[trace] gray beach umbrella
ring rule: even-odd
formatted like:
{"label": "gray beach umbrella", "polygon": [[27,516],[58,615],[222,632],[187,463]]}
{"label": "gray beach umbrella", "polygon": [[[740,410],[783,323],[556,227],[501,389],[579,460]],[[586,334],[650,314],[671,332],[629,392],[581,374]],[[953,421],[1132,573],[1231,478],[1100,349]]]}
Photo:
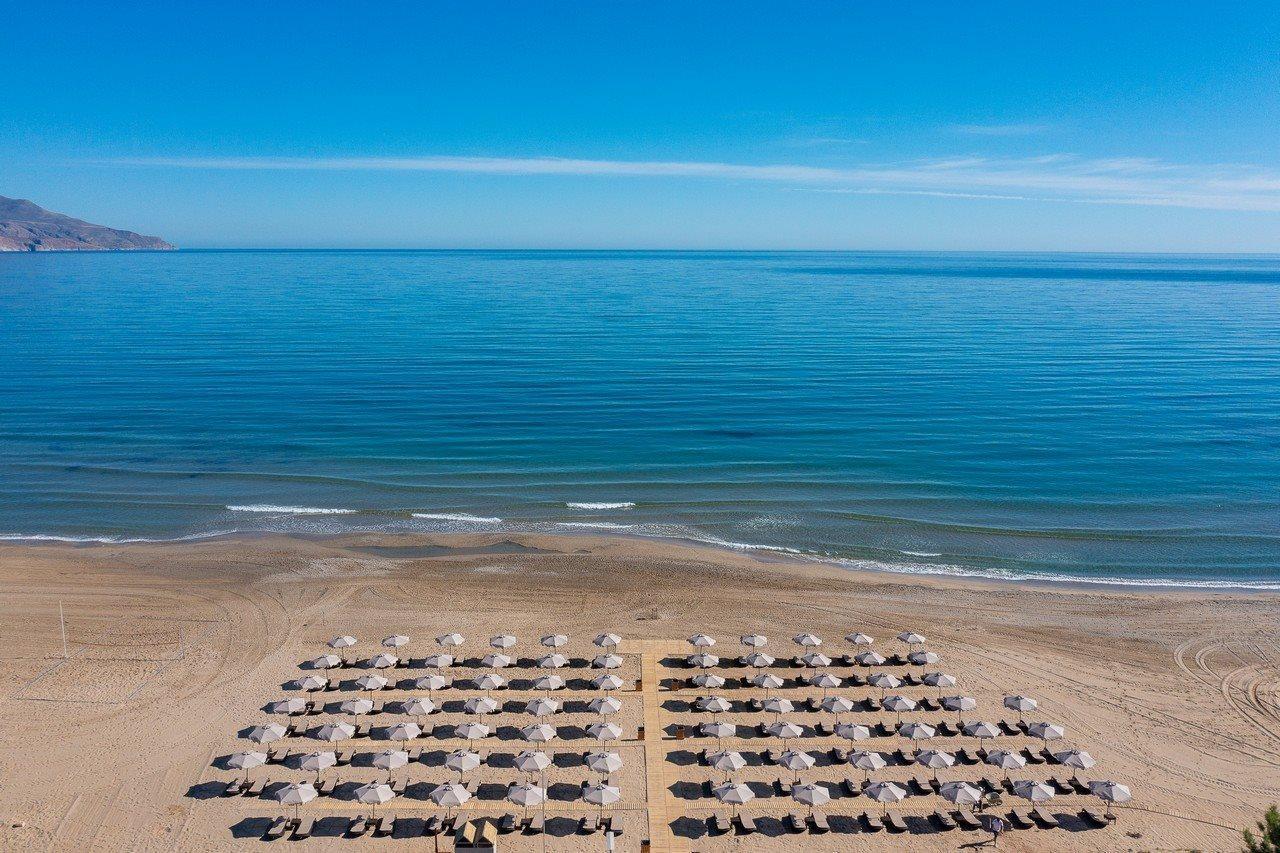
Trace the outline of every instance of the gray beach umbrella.
{"label": "gray beach umbrella", "polygon": [[901,787],[893,782],[880,781],[871,784],[865,789],[864,794],[884,806],[886,812],[888,804],[901,802],[906,796],[906,791]]}
{"label": "gray beach umbrella", "polygon": [[797,738],[803,736],[803,729],[794,723],[778,721],[767,727],[768,734],[783,740],[785,749],[788,743],[791,738]]}
{"label": "gray beach umbrella", "polygon": [[269,710],[272,714],[291,715],[301,714],[307,711],[308,707],[308,701],[297,696],[271,703]]}
{"label": "gray beach umbrella", "polygon": [[1089,788],[1091,793],[1108,804],[1107,815],[1111,815],[1111,804],[1128,802],[1132,796],[1130,787],[1111,780],[1097,780],[1089,782]]}
{"label": "gray beach umbrella", "polygon": [[615,697],[607,695],[594,697],[588,704],[588,709],[592,712],[604,716],[612,715],[622,710],[622,702]]}
{"label": "gray beach umbrella", "polygon": [[915,632],[908,631],[899,634],[897,637],[898,640],[911,646],[922,645],[927,642],[927,638]]}
{"label": "gray beach umbrella", "polygon": [[917,707],[916,701],[907,697],[899,695],[889,695],[882,700],[881,704],[883,709],[897,713],[898,721],[901,722],[901,713],[912,711]]}
{"label": "gray beach umbrella", "polygon": [[356,716],[360,716],[370,713],[373,709],[373,702],[366,698],[357,698],[343,701],[339,707],[342,712]]}
{"label": "gray beach umbrella", "polygon": [[771,673],[760,673],[752,677],[751,682],[756,686],[765,689],[766,693],[771,690],[781,688],[785,683],[783,679],[776,675]]}
{"label": "gray beach umbrella", "polygon": [[387,729],[387,736],[390,740],[402,742],[418,738],[422,735],[422,728],[413,722],[401,722],[392,726]]}
{"label": "gray beach umbrella", "polygon": [[491,653],[486,655],[482,660],[483,665],[490,668],[499,669],[509,667],[513,664],[513,660],[510,656],[500,653]]}
{"label": "gray beach umbrella", "polygon": [[974,697],[964,696],[948,696],[941,699],[941,704],[945,709],[957,712],[957,718],[962,722],[964,712],[976,709],[977,705],[977,701]]}
{"label": "gray beach umbrella", "polygon": [[542,646],[550,648],[558,648],[562,647],[568,643],[569,639],[567,635],[559,634],[552,634],[542,636],[539,641]]}
{"label": "gray beach umbrella", "polygon": [[820,668],[830,666],[832,662],[830,658],[820,652],[812,651],[805,654],[801,657],[801,661],[804,666],[812,668]]}
{"label": "gray beach umbrella", "polygon": [[950,768],[955,764],[955,757],[947,752],[932,749],[923,751],[916,755],[916,763],[924,767],[934,770],[934,778],[936,779],[938,770]]}
{"label": "gray beach umbrella", "polygon": [[541,675],[535,680],[534,685],[535,689],[547,691],[563,690],[566,686],[565,680],[559,675]]}
{"label": "gray beach umbrella", "polygon": [[913,741],[918,741],[931,739],[935,737],[937,733],[935,728],[926,724],[917,722],[911,722],[901,726],[898,730],[898,734],[904,738]]}
{"label": "gray beach umbrella", "polygon": [[430,698],[422,697],[412,697],[404,702],[402,708],[404,714],[415,716],[419,718],[432,714],[435,710],[434,702]]}
{"label": "gray beach umbrella", "polygon": [[1038,706],[1038,702],[1031,698],[1019,695],[1005,696],[1003,702],[1004,707],[1017,711],[1021,720],[1024,714],[1035,710]]}
{"label": "gray beach umbrella", "polygon": [[329,647],[339,650],[344,655],[347,648],[354,646],[357,642],[356,638],[348,635],[332,638],[328,643]]}
{"label": "gray beach umbrella", "polygon": [[568,663],[568,658],[559,653],[551,653],[538,658],[538,667],[545,669],[556,669],[565,667]]}
{"label": "gray beach umbrella", "polygon": [[439,646],[443,648],[447,648],[460,647],[465,641],[464,637],[460,634],[456,633],[447,633],[437,637],[436,641]]}
{"label": "gray beach umbrella", "polygon": [[716,751],[707,756],[708,763],[715,769],[728,774],[734,773],[746,766],[746,761],[742,754],[736,751]]}
{"label": "gray beach umbrella", "polygon": [[227,760],[227,765],[230,769],[245,770],[247,780],[249,770],[267,763],[268,757],[266,753],[255,751],[243,751],[231,754]]}
{"label": "gray beach umbrella", "polygon": [[476,722],[466,722],[456,727],[455,732],[456,736],[469,742],[474,740],[487,738],[491,734],[490,726]]}
{"label": "gray beach umbrella", "polygon": [[505,686],[507,682],[504,677],[495,673],[487,673],[475,679],[475,684],[477,688],[487,691],[499,689]]}
{"label": "gray beach umbrella", "polygon": [[376,806],[388,802],[396,796],[390,785],[383,783],[367,783],[357,788],[354,793],[356,798],[360,803],[373,806],[376,814]]}
{"label": "gray beach umbrella", "polygon": [[313,669],[330,669],[340,667],[343,659],[336,655],[330,654],[324,654],[309,661],[309,666]]}
{"label": "gray beach umbrella", "polygon": [[396,666],[400,659],[394,655],[384,652],[371,657],[368,663],[368,667],[376,669],[391,668]]}
{"label": "gray beach umbrella", "polygon": [[736,806],[744,804],[755,798],[754,792],[744,783],[735,783],[727,782],[714,788],[713,793],[720,802]]}
{"label": "gray beach umbrella", "polygon": [[587,732],[600,741],[613,741],[621,739],[622,735],[622,730],[617,724],[605,722],[603,723],[598,722],[592,724],[587,727]]}
{"label": "gray beach umbrella", "polygon": [[437,690],[445,688],[450,682],[445,676],[438,674],[432,674],[417,679],[414,683],[416,689],[424,689],[433,692]]}
{"label": "gray beach umbrella", "polygon": [[355,734],[355,727],[346,722],[339,722],[322,725],[317,731],[315,735],[316,739],[328,742],[336,742],[353,738]]}
{"label": "gray beach umbrella", "polygon": [[482,765],[483,760],[477,752],[467,749],[460,749],[449,752],[445,759],[445,767],[449,770],[460,774],[474,770]]}
{"label": "gray beach umbrella", "polygon": [[719,696],[706,696],[698,699],[696,704],[699,710],[715,714],[723,713],[731,710],[731,705],[729,701]]}
{"label": "gray beach umbrella", "polygon": [[532,742],[543,743],[548,742],[556,738],[557,734],[556,728],[544,723],[524,726],[520,731],[523,738],[527,741]]}
{"label": "gray beach umbrella", "polygon": [[825,712],[837,715],[850,712],[856,707],[852,701],[843,696],[828,696],[823,699],[821,703],[821,707]]}
{"label": "gray beach umbrella", "polygon": [[599,647],[611,649],[616,648],[622,642],[622,638],[618,635],[611,633],[603,633],[594,638],[593,643]]}
{"label": "gray beach umbrella", "polygon": [[274,792],[274,798],[283,805],[295,805],[295,819],[297,818],[300,805],[304,804],[313,800],[318,796],[318,792],[310,782],[293,782],[285,785]]}
{"label": "gray beach umbrella", "polygon": [[287,729],[279,724],[275,723],[255,726],[248,733],[246,737],[252,742],[262,744],[270,743],[283,738],[287,735]]}
{"label": "gray beach umbrella", "polygon": [[763,652],[753,652],[744,659],[744,663],[749,666],[755,668],[765,668],[773,666],[775,662],[775,658]]}
{"label": "gray beach umbrella", "polygon": [[767,645],[768,640],[764,635],[756,634],[748,634],[740,636],[740,642],[744,647],[753,648],[760,648]]}
{"label": "gray beach umbrella", "polygon": [[623,767],[623,760],[618,752],[610,751],[596,751],[586,754],[586,765],[595,772],[607,776],[617,772]]}
{"label": "gray beach umbrella", "polygon": [[699,648],[708,648],[716,645],[716,640],[712,637],[706,634],[699,633],[688,638],[689,645]]}
{"label": "gray beach umbrella", "polygon": [[965,735],[978,738],[984,740],[999,737],[1001,733],[998,727],[991,723],[982,721],[975,721],[964,726],[963,731]]}
{"label": "gray beach umbrella", "polygon": [[383,639],[381,643],[384,647],[393,648],[399,648],[406,645],[410,642],[410,638],[405,635],[393,635]]}
{"label": "gray beach umbrella", "polygon": [[1058,740],[1065,737],[1065,730],[1062,726],[1045,722],[1040,722],[1029,727],[1028,733],[1032,736],[1047,742],[1053,740]]}
{"label": "gray beach umbrella", "polygon": [[536,717],[542,717],[554,715],[561,710],[561,703],[553,699],[543,697],[539,697],[531,700],[526,703],[525,712]]}
{"label": "gray beach umbrella", "polygon": [[323,770],[336,765],[337,759],[336,752],[329,750],[311,752],[304,755],[299,762],[299,770],[316,773],[317,779]]}
{"label": "gray beach umbrella", "polygon": [[385,689],[389,682],[385,677],[379,675],[369,674],[361,677],[356,680],[356,684],[360,689],[370,691]]}
{"label": "gray beach umbrella", "polygon": [[477,715],[486,715],[496,713],[499,707],[497,702],[489,696],[481,696],[479,697],[470,697],[464,703],[464,712]]}
{"label": "gray beach umbrella", "polygon": [[793,800],[804,805],[808,805],[812,811],[814,807],[823,805],[831,801],[830,793],[826,787],[811,783],[793,785],[791,793]]}
{"label": "gray beach umbrella", "polygon": [[1047,802],[1055,796],[1055,790],[1047,784],[1030,780],[1020,780],[1013,783],[1013,791],[1015,795],[1035,803]]}
{"label": "gray beach umbrella", "polygon": [[453,783],[445,783],[436,786],[429,795],[430,799],[436,804],[447,808],[461,806],[471,799],[471,794],[461,784]]}
{"label": "gray beach umbrella", "polygon": [[1009,770],[1023,769],[1027,761],[1019,754],[1004,750],[998,750],[988,754],[986,761],[987,763],[1000,768],[1006,771],[1006,776]]}
{"label": "gray beach umbrella", "polygon": [[868,684],[884,691],[890,689],[895,689],[901,686],[901,680],[891,673],[883,672],[879,672],[872,675],[868,678]]}
{"label": "gray beach umbrella", "polygon": [[865,667],[876,666],[883,666],[886,662],[886,658],[873,651],[867,651],[856,655],[855,660],[858,664]]}
{"label": "gray beach umbrella", "polygon": [[455,660],[453,654],[443,653],[436,653],[427,656],[423,661],[425,668],[438,669],[445,669],[453,666]]}
{"label": "gray beach umbrella", "polygon": [[1058,763],[1073,768],[1073,779],[1079,770],[1092,768],[1096,763],[1090,754],[1082,750],[1074,749],[1056,753],[1054,756]]}
{"label": "gray beach umbrella", "polygon": [[329,683],[329,679],[314,675],[309,675],[297,681],[297,688],[306,692],[314,692],[322,690],[328,687]]}
{"label": "gray beach umbrella", "polygon": [[498,635],[491,638],[489,642],[491,647],[499,649],[508,649],[514,647],[518,641],[516,637],[511,635]]}
{"label": "gray beach umbrella", "polygon": [[776,715],[794,713],[794,704],[791,700],[780,697],[769,697],[762,704],[763,710]]}
{"label": "gray beach umbrella", "polygon": [[943,783],[940,787],[940,794],[950,802],[959,806],[975,805],[981,801],[983,797],[982,791],[967,782],[959,781]]}
{"label": "gray beach umbrella", "polygon": [[586,802],[603,807],[617,803],[622,798],[618,787],[600,783],[596,783],[585,787],[583,791],[583,798]]}
{"label": "gray beach umbrella", "polygon": [[730,723],[718,722],[709,722],[701,724],[700,729],[701,734],[706,737],[715,737],[718,741],[724,738],[736,736],[736,725]]}
{"label": "gray beach umbrella", "polygon": [[869,773],[873,771],[877,771],[884,768],[887,762],[879,752],[864,750],[852,753],[849,757],[849,762],[853,767],[864,770],[864,779],[869,778]]}
{"label": "gray beach umbrella", "polygon": [[547,792],[545,788],[532,784],[523,783],[519,784],[513,784],[507,789],[506,799],[513,804],[521,806],[526,809],[531,806],[536,806],[545,802],[547,798]]}
{"label": "gray beach umbrella", "polygon": [[713,668],[719,665],[720,659],[715,655],[703,652],[691,655],[686,659],[689,666],[705,669]]}
{"label": "gray beach umbrella", "polygon": [[846,640],[853,645],[869,646],[875,643],[874,638],[864,633],[857,632],[846,636]]}
{"label": "gray beach umbrella", "polygon": [[941,659],[939,655],[931,651],[915,651],[908,656],[911,663],[922,667],[939,663]]}
{"label": "gray beach umbrella", "polygon": [[806,752],[788,749],[779,758],[779,764],[785,768],[795,772],[797,781],[801,771],[810,769],[816,764],[815,759]]}
{"label": "gray beach umbrella", "polygon": [[514,762],[517,769],[526,773],[541,773],[551,766],[551,758],[545,753],[540,751],[526,750],[517,755]]}
{"label": "gray beach umbrella", "polygon": [[[613,669],[620,668],[623,664],[623,659],[618,655],[610,653],[596,656],[591,660],[591,667],[599,669]],[[710,658],[715,656],[706,656]]]}
{"label": "gray beach umbrella", "polygon": [[811,633],[801,633],[792,638],[794,643],[806,648],[815,648],[822,645],[822,639]]}
{"label": "gray beach umbrella", "polygon": [[724,687],[726,683],[724,677],[711,673],[701,672],[691,678],[694,686],[706,689],[719,689]]}
{"label": "gray beach umbrella", "polygon": [[851,723],[838,723],[834,730],[836,735],[841,738],[848,740],[852,743],[858,741],[869,739],[872,735],[868,726]]}
{"label": "gray beach umbrella", "polygon": [[936,687],[941,691],[942,689],[955,687],[957,684],[957,679],[953,676],[949,674],[940,672],[932,672],[924,675],[922,680],[927,685]]}
{"label": "gray beach umbrella", "polygon": [[376,768],[390,772],[408,765],[409,759],[408,751],[396,749],[388,749],[376,753],[372,759],[372,765]]}
{"label": "gray beach umbrella", "polygon": [[821,672],[812,676],[809,680],[811,686],[823,689],[823,696],[825,701],[827,690],[837,688],[842,684],[841,679],[829,672]]}
{"label": "gray beach umbrella", "polygon": [[591,683],[594,689],[606,691],[619,690],[623,685],[622,680],[617,676],[613,674],[604,674],[593,679]]}

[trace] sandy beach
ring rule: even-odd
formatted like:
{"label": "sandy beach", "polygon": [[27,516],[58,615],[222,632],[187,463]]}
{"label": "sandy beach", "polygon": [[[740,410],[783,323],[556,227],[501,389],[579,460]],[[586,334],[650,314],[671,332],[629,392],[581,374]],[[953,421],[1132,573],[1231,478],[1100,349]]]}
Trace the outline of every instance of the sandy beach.
{"label": "sandy beach", "polygon": [[[585,655],[596,632],[619,633],[627,680],[690,650],[683,638],[703,630],[734,650],[740,633],[764,632],[780,655],[794,633],[811,630],[837,649],[849,631],[863,630],[887,641],[904,629],[923,632],[963,691],[980,700],[973,719],[1016,718],[999,707],[1002,695],[1021,692],[1040,699],[1039,717],[1066,726],[1068,745],[1089,751],[1098,762],[1086,776],[1126,782],[1135,794],[1106,829],[1018,830],[1001,839],[1000,850],[1234,850],[1240,830],[1280,797],[1280,647],[1275,642],[1276,596],[1016,585],[848,571],[663,542],[604,537],[360,535],[337,539],[233,538],[160,545],[9,545],[0,550],[0,639],[3,643],[0,700],[0,846],[15,850],[200,850],[257,847],[264,825],[283,810],[272,801],[214,794],[234,774],[219,763],[246,744],[237,733],[273,718],[263,710],[336,633],[360,637],[366,656],[387,633],[409,634],[422,652],[439,633],[458,630],[482,655],[488,636],[507,631],[531,646],[539,634],[559,630],[573,637],[572,654]],[[674,739],[675,725],[705,719],[681,709],[697,693],[664,689],[688,670],[663,669],[640,690],[623,689],[619,814],[627,818],[619,849],[635,850],[652,834],[652,850],[957,849],[986,837],[975,832],[715,836],[696,829],[723,806],[692,794],[717,773],[688,759],[694,747]],[[516,833],[502,838],[501,850],[603,850],[602,836],[528,837]],[[303,848],[396,848],[425,842],[318,835]],[[764,818],[796,810],[789,799],[753,801],[742,810]],[[364,810],[354,802],[304,805],[316,815],[354,815]],[[823,808],[831,817],[867,810],[865,798],[853,806],[837,798]],[[759,782],[779,777],[779,768],[751,766],[741,778]],[[481,782],[509,782],[515,771],[484,766]],[[839,779],[842,768],[818,766],[807,773],[814,781]],[[308,775],[272,766],[253,771],[280,780]],[[59,629],[59,602],[67,619],[67,659]],[[501,799],[480,804],[494,814],[507,810]],[[407,813],[430,802],[386,806]],[[581,753],[585,746],[566,741],[558,748]],[[887,768],[905,778],[915,768]]]}

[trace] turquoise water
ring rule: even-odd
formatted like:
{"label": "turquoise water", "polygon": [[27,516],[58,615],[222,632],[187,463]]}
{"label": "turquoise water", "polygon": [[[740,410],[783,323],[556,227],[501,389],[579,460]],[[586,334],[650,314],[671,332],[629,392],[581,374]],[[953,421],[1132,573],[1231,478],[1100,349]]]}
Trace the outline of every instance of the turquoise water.
{"label": "turquoise water", "polygon": [[163,539],[236,531],[481,530],[605,531],[784,549],[874,568],[1011,577],[1280,586],[1280,258],[1056,255],[459,252],[185,252],[0,256],[0,533],[8,538]]}

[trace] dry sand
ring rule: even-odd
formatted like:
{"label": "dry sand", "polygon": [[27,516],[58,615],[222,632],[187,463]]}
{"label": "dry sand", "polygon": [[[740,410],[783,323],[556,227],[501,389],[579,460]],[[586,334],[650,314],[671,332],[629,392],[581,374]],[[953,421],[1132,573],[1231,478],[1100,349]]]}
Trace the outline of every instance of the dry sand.
{"label": "dry sand", "polygon": [[[234,775],[215,766],[218,758],[245,746],[236,733],[269,717],[261,710],[333,634],[350,633],[369,641],[397,631],[421,640],[456,629],[476,642],[502,630],[527,639],[555,628],[571,634],[585,653],[585,635],[608,629],[625,637],[633,676],[639,651],[665,648],[643,640],[678,640],[699,629],[727,639],[751,630],[782,638],[809,629],[833,641],[858,628],[885,639],[908,627],[925,633],[964,691],[981,699],[980,716],[995,717],[1006,691],[1040,696],[1043,717],[1066,725],[1071,741],[1099,760],[1090,776],[1130,783],[1136,798],[1108,830],[1011,833],[999,845],[1006,850],[1236,850],[1239,830],[1280,797],[1280,718],[1276,596],[1021,586],[847,571],[664,543],[596,537],[357,537],[320,541],[280,537],[228,539],[169,545],[15,546],[0,548],[0,844],[6,849],[111,850],[256,848],[261,842],[245,835],[279,808],[242,799],[203,798],[213,782]],[[678,799],[684,787],[712,777],[711,770],[661,759],[675,741],[624,744],[623,807],[631,817],[620,850],[639,850],[648,812],[707,816],[707,805]],[[654,849],[727,850],[957,849],[982,837],[954,832],[934,835],[835,835],[774,838],[655,837]],[[408,841],[318,838],[289,847],[400,849]],[[551,840],[546,850],[602,850],[600,837]],[[543,841],[510,836],[502,850],[543,850]],[[628,734],[641,722],[636,694],[625,694]],[[58,602],[65,606],[70,659],[62,660]],[[356,814],[353,804],[329,805],[330,814]],[[661,722],[696,718],[665,710]],[[772,813],[768,802],[756,801],[756,814]],[[814,778],[834,778],[832,769],[817,768]],[[646,783],[662,802],[647,803]]]}

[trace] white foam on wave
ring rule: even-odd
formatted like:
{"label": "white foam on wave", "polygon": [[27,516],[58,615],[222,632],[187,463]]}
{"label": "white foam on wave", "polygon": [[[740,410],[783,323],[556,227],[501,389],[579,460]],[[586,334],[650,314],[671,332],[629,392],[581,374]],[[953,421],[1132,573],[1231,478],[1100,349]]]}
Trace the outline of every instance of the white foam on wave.
{"label": "white foam on wave", "polygon": [[502,523],[503,519],[499,517],[490,517],[478,516],[462,513],[413,513],[411,517],[423,519],[449,521],[467,523],[492,524]]}
{"label": "white foam on wave", "polygon": [[938,552],[922,552],[906,550],[901,550],[899,553],[910,556],[929,558],[939,557],[943,555]]}
{"label": "white foam on wave", "polygon": [[97,536],[70,536],[66,535],[13,533],[0,534],[0,541],[41,541],[76,544],[128,544],[151,543],[167,543],[199,540],[234,534],[236,530],[224,530],[164,538]]}
{"label": "white foam on wave", "polygon": [[635,525],[610,522],[557,522],[557,526],[562,527],[614,530],[633,529]]}
{"label": "white foam on wave", "polygon": [[228,505],[225,509],[235,512],[303,515],[338,515],[355,514],[357,509],[287,506],[264,504],[252,504],[250,505]]}
{"label": "white foam on wave", "polygon": [[633,502],[567,502],[566,506],[573,509],[594,510],[631,509],[637,505]]}

